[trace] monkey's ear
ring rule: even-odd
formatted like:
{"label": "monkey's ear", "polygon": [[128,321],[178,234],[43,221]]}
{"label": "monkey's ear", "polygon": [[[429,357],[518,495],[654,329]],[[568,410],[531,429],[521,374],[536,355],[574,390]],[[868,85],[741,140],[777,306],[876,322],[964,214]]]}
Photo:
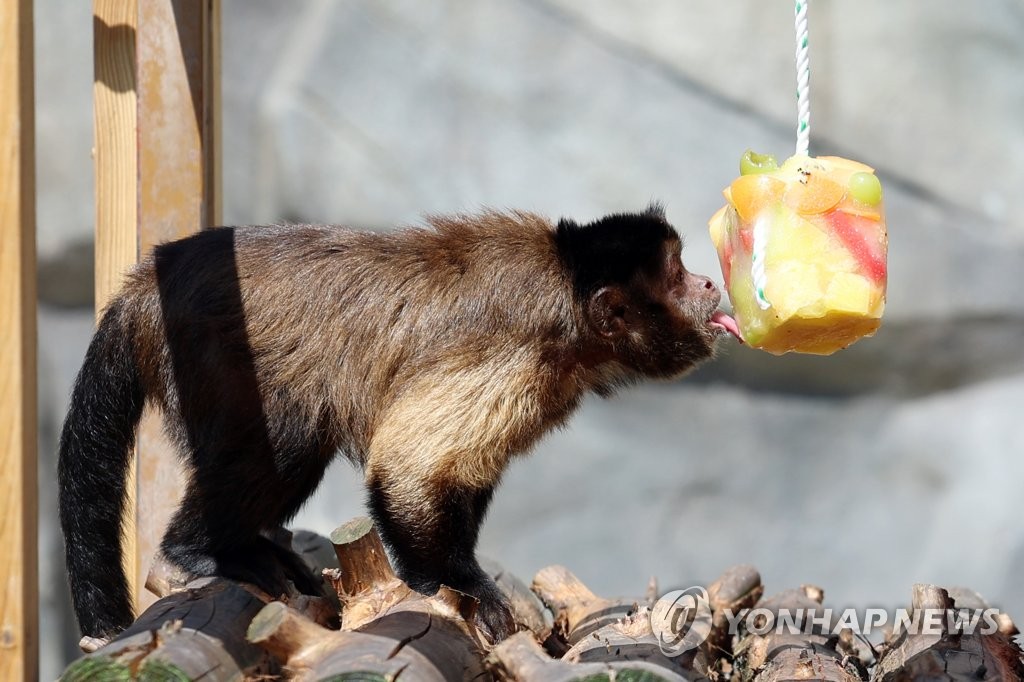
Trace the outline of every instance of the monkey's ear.
{"label": "monkey's ear", "polygon": [[589,298],[587,312],[590,324],[600,337],[612,341],[622,338],[627,333],[627,326],[625,318],[628,298],[620,288],[612,286],[606,286],[593,293]]}

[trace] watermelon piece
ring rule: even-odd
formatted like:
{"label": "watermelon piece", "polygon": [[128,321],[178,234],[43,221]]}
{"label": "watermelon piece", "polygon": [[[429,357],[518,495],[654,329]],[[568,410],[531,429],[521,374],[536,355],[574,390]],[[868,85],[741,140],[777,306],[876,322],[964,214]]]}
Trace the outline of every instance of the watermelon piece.
{"label": "watermelon piece", "polygon": [[880,227],[878,223],[867,218],[838,210],[826,216],[830,229],[843,245],[855,258],[864,272],[874,283],[883,283],[887,275],[887,268],[885,256],[885,248],[878,238]]}

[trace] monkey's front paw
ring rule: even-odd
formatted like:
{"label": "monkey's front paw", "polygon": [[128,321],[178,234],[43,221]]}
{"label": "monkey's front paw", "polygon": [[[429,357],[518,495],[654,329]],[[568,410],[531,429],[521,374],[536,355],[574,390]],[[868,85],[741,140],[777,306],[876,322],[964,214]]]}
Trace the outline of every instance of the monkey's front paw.
{"label": "monkey's front paw", "polygon": [[474,618],[475,624],[494,645],[507,638],[517,630],[516,622],[508,605],[504,598],[500,596],[487,595],[481,597]]}

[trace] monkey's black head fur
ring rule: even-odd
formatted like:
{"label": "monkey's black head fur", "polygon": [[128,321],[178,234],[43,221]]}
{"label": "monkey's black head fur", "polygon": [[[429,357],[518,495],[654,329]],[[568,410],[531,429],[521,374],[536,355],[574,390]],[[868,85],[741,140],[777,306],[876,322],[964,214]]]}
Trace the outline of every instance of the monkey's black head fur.
{"label": "monkey's black head fur", "polygon": [[603,286],[614,285],[626,286],[638,272],[653,274],[660,272],[666,242],[680,239],[676,231],[666,220],[663,206],[653,202],[644,212],[609,215],[593,222],[581,225],[569,219],[562,219],[556,227],[556,241],[560,255],[574,277],[574,288],[583,301]]}

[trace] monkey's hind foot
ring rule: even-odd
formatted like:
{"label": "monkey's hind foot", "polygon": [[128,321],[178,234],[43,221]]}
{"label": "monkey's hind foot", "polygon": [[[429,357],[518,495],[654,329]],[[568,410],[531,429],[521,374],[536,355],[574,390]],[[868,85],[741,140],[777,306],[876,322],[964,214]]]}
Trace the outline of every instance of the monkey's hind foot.
{"label": "monkey's hind foot", "polygon": [[251,584],[275,598],[297,591],[301,594],[313,596],[325,596],[324,583],[295,552],[264,537],[258,537],[252,543],[210,554],[164,545],[163,552],[166,557],[193,575],[214,576]]}
{"label": "monkey's hind foot", "polygon": [[225,577],[253,584],[275,597],[290,593],[293,589],[301,594],[313,596],[325,596],[322,579],[314,574],[311,568],[292,550],[264,537],[260,537],[256,542],[242,550],[237,550],[223,557],[219,564],[221,574]]}
{"label": "monkey's hind foot", "polygon": [[474,618],[474,623],[492,643],[496,645],[516,632],[518,628],[507,602],[503,596],[494,597],[488,596],[480,599]]}

